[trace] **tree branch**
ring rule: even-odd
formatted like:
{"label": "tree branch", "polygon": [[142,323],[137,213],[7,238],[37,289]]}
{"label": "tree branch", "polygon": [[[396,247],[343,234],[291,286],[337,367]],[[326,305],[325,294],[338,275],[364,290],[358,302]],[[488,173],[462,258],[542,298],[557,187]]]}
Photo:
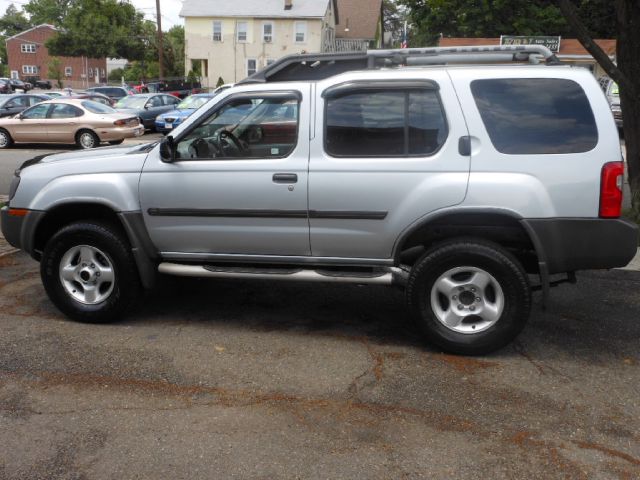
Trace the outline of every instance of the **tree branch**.
{"label": "tree branch", "polygon": [[557,0],[560,9],[564,17],[571,27],[578,40],[582,45],[586,49],[613,80],[622,88],[636,97],[635,86],[623,73],[602,49],[594,41],[578,15],[577,9],[571,0]]}

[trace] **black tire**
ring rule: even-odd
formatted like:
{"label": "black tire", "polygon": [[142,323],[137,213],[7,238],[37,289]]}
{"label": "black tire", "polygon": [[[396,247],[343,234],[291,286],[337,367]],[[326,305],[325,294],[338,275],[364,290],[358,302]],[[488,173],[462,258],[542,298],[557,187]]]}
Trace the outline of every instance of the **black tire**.
{"label": "black tire", "polygon": [[[59,230],[46,244],[42,257],[40,269],[43,283],[48,296],[57,308],[69,317],[82,322],[101,323],[117,320],[128,310],[141,294],[141,286],[135,262],[128,243],[118,228],[112,225],[88,221],[70,224]],[[61,279],[60,266],[66,253],[80,246],[85,245],[103,252],[112,268],[114,280],[110,292],[106,298],[98,303],[86,304],[73,297]]]}
{"label": "black tire", "polygon": [[100,144],[100,139],[93,131],[84,129],[77,132],[76,137],[76,142],[77,146],[83,149],[90,149],[98,147]]}
{"label": "black tire", "polygon": [[7,130],[0,128],[0,149],[4,148],[8,148],[12,146],[13,142],[13,140],[11,136]]}
{"label": "black tire", "polygon": [[112,145],[119,145],[123,143],[124,141],[124,139],[118,139],[120,140],[109,141],[109,144]]}
{"label": "black tire", "polygon": [[[418,325],[428,340],[446,352],[468,355],[480,355],[490,353],[507,345],[522,331],[528,319],[531,306],[531,290],[527,275],[518,260],[497,244],[475,239],[457,239],[441,244],[423,255],[413,266],[406,289],[407,302],[414,315]],[[446,297],[434,285],[447,285],[439,279],[459,270],[450,277],[456,280],[451,285],[465,284],[465,275],[473,275],[474,271],[484,273],[491,281],[481,293],[470,293],[477,290],[470,284],[456,287],[459,296]],[[446,316],[447,311],[452,317],[464,317],[459,325],[448,327],[438,318]],[[485,305],[493,306],[495,324],[470,310],[485,311],[490,318],[491,312]],[[501,299],[499,308],[495,302]],[[479,331],[473,331],[477,324]],[[436,305],[437,314],[432,305]]]}

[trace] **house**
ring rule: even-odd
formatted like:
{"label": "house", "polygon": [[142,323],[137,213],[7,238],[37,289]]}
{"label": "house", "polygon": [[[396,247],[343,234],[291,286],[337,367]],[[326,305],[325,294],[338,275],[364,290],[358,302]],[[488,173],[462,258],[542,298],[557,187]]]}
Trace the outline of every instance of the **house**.
{"label": "house", "polygon": [[382,47],[382,38],[384,29],[383,24],[382,0],[338,0],[337,5],[340,16],[335,29],[336,45],[336,51],[356,51]]}
{"label": "house", "polygon": [[206,87],[215,87],[220,80],[225,83],[236,82],[256,72],[279,58],[289,54],[334,51],[335,47],[335,26],[339,19],[336,0],[184,0],[180,14],[185,20],[185,69],[200,72],[202,85]]}
{"label": "house", "polygon": [[[570,39],[554,37],[559,40],[558,47],[555,51],[557,58],[565,63],[585,67],[591,70],[596,77],[600,77],[606,74],[591,55],[584,48],[577,39]],[[444,37],[440,39],[439,46],[444,47],[467,46],[494,45],[501,45],[501,38],[448,38]],[[616,40],[612,39],[598,39],[594,40],[612,60],[615,60],[616,50]]]}
{"label": "house", "polygon": [[[49,74],[49,66],[53,57],[49,55],[45,42],[57,33],[57,29],[54,25],[41,24],[6,39],[7,55],[11,78],[18,78],[23,80],[32,78],[53,80]],[[84,57],[65,57],[59,56],[62,81],[65,87],[70,86],[74,88],[85,88],[93,83],[101,83],[106,82],[106,58],[96,59]]]}

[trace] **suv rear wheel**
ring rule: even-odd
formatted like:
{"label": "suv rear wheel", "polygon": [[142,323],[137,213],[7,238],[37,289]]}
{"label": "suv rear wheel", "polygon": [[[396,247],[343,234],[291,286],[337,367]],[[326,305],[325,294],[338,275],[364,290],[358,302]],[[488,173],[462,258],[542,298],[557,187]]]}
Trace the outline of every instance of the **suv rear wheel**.
{"label": "suv rear wheel", "polygon": [[531,291],[527,275],[518,261],[508,252],[498,245],[474,239],[467,240],[461,239],[442,244],[428,252],[416,262],[412,270],[407,287],[407,300],[420,328],[431,342],[448,352],[472,355],[486,354],[504,346],[514,339],[524,327],[529,316],[531,301]]}
{"label": "suv rear wheel", "polygon": [[131,252],[126,241],[117,229],[107,224],[87,222],[69,224],[57,232],[45,246],[41,263],[41,277],[48,296],[61,311],[73,319],[85,322],[99,323],[118,319],[137,298],[141,290],[139,278]]}

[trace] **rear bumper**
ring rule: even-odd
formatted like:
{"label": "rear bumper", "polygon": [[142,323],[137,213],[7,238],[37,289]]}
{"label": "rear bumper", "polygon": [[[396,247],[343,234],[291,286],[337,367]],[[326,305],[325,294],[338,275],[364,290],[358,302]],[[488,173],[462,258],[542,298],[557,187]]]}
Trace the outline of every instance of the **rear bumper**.
{"label": "rear bumper", "polygon": [[635,257],[638,247],[638,226],[631,222],[620,219],[598,219],[563,218],[559,219],[527,219],[521,220],[532,235],[539,256],[543,256],[548,268],[548,274],[569,272],[590,269],[606,269],[626,266]]}

